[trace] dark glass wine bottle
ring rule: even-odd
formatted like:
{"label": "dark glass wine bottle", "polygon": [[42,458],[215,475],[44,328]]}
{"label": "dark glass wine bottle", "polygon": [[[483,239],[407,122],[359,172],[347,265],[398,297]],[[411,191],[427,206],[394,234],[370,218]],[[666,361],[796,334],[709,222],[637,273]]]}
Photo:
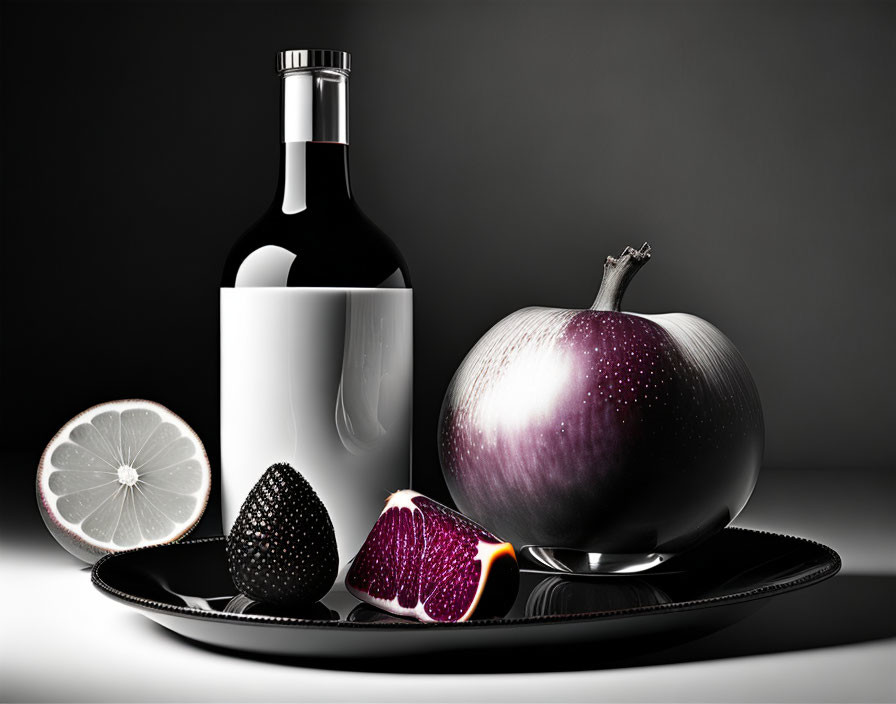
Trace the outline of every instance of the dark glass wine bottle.
{"label": "dark glass wine bottle", "polygon": [[282,79],[282,136],[279,183],[273,205],[236,243],[226,261],[221,290],[221,482],[224,531],[228,533],[247,494],[270,464],[287,461],[311,483],[333,518],[342,567],[356,554],[390,492],[410,485],[412,338],[412,292],[407,267],[395,245],[361,212],[352,195],[348,165],[348,99],[349,53],[326,50],[291,50],[278,54],[278,70]]}

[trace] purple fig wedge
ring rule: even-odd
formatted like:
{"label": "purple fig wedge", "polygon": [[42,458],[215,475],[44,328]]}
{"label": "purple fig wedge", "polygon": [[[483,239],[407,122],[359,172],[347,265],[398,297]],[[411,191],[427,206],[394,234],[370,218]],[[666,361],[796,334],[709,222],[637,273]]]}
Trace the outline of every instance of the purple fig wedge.
{"label": "purple fig wedge", "polygon": [[412,617],[425,622],[458,622],[476,618],[501,617],[508,611],[514,602],[519,586],[519,570],[513,547],[458,513],[414,491],[404,490],[390,496],[383,511],[352,564],[345,581],[347,590],[362,601],[398,616]]}

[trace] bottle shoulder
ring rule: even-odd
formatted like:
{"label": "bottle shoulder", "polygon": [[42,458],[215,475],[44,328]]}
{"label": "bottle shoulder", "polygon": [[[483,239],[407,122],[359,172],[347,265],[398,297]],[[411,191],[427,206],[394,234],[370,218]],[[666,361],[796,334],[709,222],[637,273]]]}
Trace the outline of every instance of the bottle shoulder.
{"label": "bottle shoulder", "polygon": [[408,266],[392,240],[366,217],[352,199],[338,204],[307,209],[299,213],[286,215],[275,204],[237,240],[226,259],[221,287],[335,287],[358,288],[411,288]]}

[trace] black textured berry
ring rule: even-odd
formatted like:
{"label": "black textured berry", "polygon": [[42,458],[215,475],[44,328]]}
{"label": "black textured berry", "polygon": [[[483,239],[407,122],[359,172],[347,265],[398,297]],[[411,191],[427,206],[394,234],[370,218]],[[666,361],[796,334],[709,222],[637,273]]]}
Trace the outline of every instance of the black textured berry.
{"label": "black textured berry", "polygon": [[334,531],[330,517],[323,503],[306,480],[287,463],[271,465],[253,488],[244,502],[227,540],[228,565],[235,586],[244,594],[258,601],[286,606],[317,601],[327,593],[335,581],[338,569],[338,554]]}

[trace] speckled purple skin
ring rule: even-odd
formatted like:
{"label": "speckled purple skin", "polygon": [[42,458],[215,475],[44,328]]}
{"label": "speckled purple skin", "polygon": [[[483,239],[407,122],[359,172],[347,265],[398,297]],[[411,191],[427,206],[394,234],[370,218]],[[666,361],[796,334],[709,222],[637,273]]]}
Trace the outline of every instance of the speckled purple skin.
{"label": "speckled purple skin", "polygon": [[[507,569],[509,557],[503,560],[502,568],[488,575],[487,584],[480,584],[484,564],[478,558],[480,542],[499,547],[503,542],[487,531],[439,503],[413,492],[405,492],[414,495],[410,500],[417,510],[404,505],[388,506],[378,520],[352,564],[345,581],[349,590],[362,600],[400,615],[413,615],[403,610],[423,609],[415,616],[424,620],[444,622],[458,621],[466,614],[479,596],[479,605],[491,608],[495,613],[480,614],[501,616],[512,604],[518,588],[518,569],[515,562]],[[478,593],[487,586],[498,598],[483,599]]]}
{"label": "speckled purple skin", "polygon": [[[757,393],[736,351],[724,353],[727,372],[715,379],[659,321],[666,316],[648,317],[611,311],[527,309],[514,313],[489,332],[465,360],[447,393],[439,425],[439,454],[445,478],[459,510],[520,547],[534,545],[606,553],[673,553],[685,550],[729,523],[745,504],[757,479],[763,444],[762,418]],[[525,378],[533,380],[532,394],[538,394],[527,416],[503,425],[499,415],[515,407],[494,407],[493,387],[500,373],[512,373],[515,361],[500,360],[502,345],[512,354],[529,343],[549,350],[528,365]],[[560,393],[548,393],[534,381],[557,367],[568,370]],[[554,328],[548,342],[537,340],[540,328]],[[526,409],[528,391],[524,388],[517,396]]]}

